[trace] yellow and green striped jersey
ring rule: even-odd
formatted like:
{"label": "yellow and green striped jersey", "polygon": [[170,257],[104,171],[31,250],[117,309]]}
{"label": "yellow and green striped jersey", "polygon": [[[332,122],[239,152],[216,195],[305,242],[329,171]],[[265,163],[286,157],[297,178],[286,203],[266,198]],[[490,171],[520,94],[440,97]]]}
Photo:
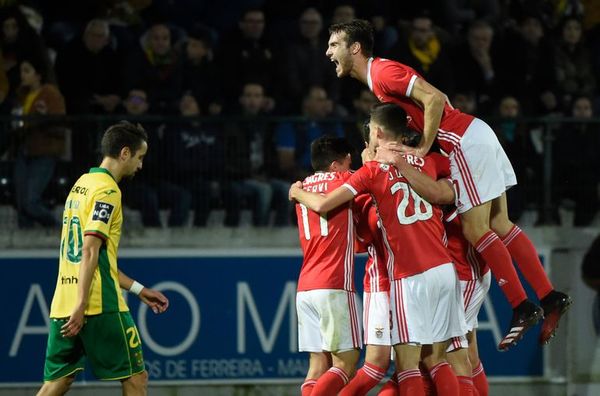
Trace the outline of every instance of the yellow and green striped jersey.
{"label": "yellow and green striped jersey", "polygon": [[83,239],[84,235],[91,235],[101,238],[104,242],[99,251],[98,266],[93,276],[86,315],[94,315],[102,313],[128,311],[119,286],[117,260],[117,253],[123,219],[122,215],[121,192],[116,182],[108,170],[101,168],[91,168],[89,173],[82,175],[71,189],[66,201],[63,216],[58,277],[50,313],[50,318],[62,318],[70,316],[77,301],[79,271],[82,255]]}

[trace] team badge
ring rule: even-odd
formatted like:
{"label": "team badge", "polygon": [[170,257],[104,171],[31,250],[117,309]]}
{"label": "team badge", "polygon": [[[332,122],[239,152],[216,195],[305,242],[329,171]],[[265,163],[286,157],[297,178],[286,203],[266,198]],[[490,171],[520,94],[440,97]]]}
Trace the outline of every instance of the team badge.
{"label": "team badge", "polygon": [[375,327],[375,334],[377,338],[382,338],[383,336],[383,332],[384,328],[382,327]]}
{"label": "team badge", "polygon": [[382,164],[380,163],[379,165],[381,170],[386,172],[389,171],[390,166],[387,164]]}
{"label": "team badge", "polygon": [[110,204],[104,202],[96,201],[95,205],[93,210],[92,221],[101,221],[108,224],[114,208],[114,206]]}

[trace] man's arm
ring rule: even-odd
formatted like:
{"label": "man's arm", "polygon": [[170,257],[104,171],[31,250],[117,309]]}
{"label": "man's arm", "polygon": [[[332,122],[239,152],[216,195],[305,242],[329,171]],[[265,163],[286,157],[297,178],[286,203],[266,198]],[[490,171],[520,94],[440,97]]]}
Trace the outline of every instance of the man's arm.
{"label": "man's arm", "polygon": [[451,183],[446,179],[433,180],[430,176],[421,172],[408,163],[402,155],[395,151],[390,150],[383,146],[378,149],[376,160],[384,163],[393,164],[409,182],[412,188],[423,198],[430,203],[439,205],[448,204],[453,204],[455,201],[455,192]]}
{"label": "man's arm", "polygon": [[61,327],[61,332],[64,337],[71,337],[77,335],[81,329],[84,323],[84,316],[89,300],[90,289],[94,274],[98,264],[99,251],[104,241],[96,236],[90,235],[84,235],[82,251],[82,259],[80,265],[78,279],[78,293],[76,305],[68,321]]}
{"label": "man's arm", "polygon": [[[120,270],[118,272],[119,280],[119,284],[121,288],[132,292],[138,295],[142,302],[143,302],[149,306],[155,314],[161,313],[166,311],[169,305],[168,299],[159,291],[147,288],[135,281]],[[132,287],[135,283],[136,287]]]}
{"label": "man's arm", "polygon": [[323,195],[316,193],[306,191],[301,188],[301,183],[297,182],[291,186],[289,194],[290,199],[296,200],[310,209],[318,213],[325,213],[347,202],[352,200],[354,196],[353,192],[343,185],[337,188],[332,192],[326,195]]}
{"label": "man's arm", "polygon": [[429,151],[437,135],[438,130],[446,101],[446,95],[430,84],[421,78],[417,78],[410,93],[410,98],[420,104],[424,111],[424,123],[423,136],[417,148],[412,153],[420,157],[424,157]]}

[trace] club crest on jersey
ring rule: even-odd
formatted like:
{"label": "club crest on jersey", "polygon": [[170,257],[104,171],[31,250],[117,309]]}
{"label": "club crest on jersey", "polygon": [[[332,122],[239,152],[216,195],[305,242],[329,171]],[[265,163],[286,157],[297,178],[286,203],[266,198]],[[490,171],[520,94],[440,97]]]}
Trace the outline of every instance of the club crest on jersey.
{"label": "club crest on jersey", "polygon": [[383,332],[384,328],[382,327],[375,327],[375,334],[377,338],[382,338],[383,336]]}
{"label": "club crest on jersey", "polygon": [[92,221],[101,221],[107,224],[112,214],[114,207],[113,205],[103,202],[96,202],[93,210]]}
{"label": "club crest on jersey", "polygon": [[383,171],[387,171],[385,172],[389,171],[390,166],[387,164],[379,164],[380,168]]}

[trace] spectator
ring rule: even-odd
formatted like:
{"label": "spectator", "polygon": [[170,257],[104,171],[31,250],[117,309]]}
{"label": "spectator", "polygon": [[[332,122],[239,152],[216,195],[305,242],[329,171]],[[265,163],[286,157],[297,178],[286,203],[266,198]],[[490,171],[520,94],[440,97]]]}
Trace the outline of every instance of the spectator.
{"label": "spectator", "polygon": [[291,96],[293,108],[297,108],[301,102],[304,91],[308,86],[317,85],[324,87],[330,98],[335,99],[339,96],[339,81],[335,75],[335,71],[327,57],[323,56],[327,49],[327,40],[322,34],[323,23],[321,14],[314,8],[305,9],[299,19],[299,27],[300,35],[298,39],[286,48],[286,64],[285,73],[289,90],[285,93]]}
{"label": "spectator", "polygon": [[554,52],[554,62],[557,86],[558,99],[564,110],[570,108],[572,100],[575,96],[586,95],[591,95],[595,92],[596,84],[595,77],[593,72],[590,54],[583,41],[583,35],[581,21],[576,18],[571,17],[564,20],[561,31],[561,36]]}
{"label": "spectator", "polygon": [[558,197],[562,200],[572,200],[575,204],[574,226],[589,226],[598,210],[598,199],[600,178],[597,171],[600,167],[597,150],[600,145],[600,129],[598,124],[590,122],[594,117],[591,98],[582,96],[575,99],[572,105],[571,116],[579,121],[578,123],[570,123],[563,126],[563,130],[568,130],[567,138],[563,139],[559,138],[555,141],[553,154],[554,162],[554,182],[558,190]]}
{"label": "spectator", "polygon": [[[162,161],[170,154],[163,151],[165,138],[160,136],[156,126],[148,126],[145,128],[148,135],[148,145],[150,149],[144,161],[144,171],[123,186],[123,196],[127,205],[132,208],[139,209],[144,227],[162,227],[160,215],[160,208],[169,208],[168,227],[181,227],[187,224],[191,202],[191,194],[182,187],[172,182],[172,176],[168,174]],[[139,117],[146,114],[149,107],[146,92],[141,89],[132,89],[125,100],[124,104],[127,115],[134,117]]]}
{"label": "spectator", "polygon": [[408,36],[404,40],[400,39],[390,51],[389,58],[400,60],[404,63],[412,67],[428,81],[449,95],[453,93],[454,89],[452,65],[446,45],[446,44],[436,32],[431,17],[426,13],[422,13],[412,19],[409,29]]}
{"label": "spectator", "polygon": [[454,34],[458,33],[464,30],[463,28],[471,24],[476,20],[483,20],[491,24],[500,16],[500,2],[497,0],[484,0],[473,2],[466,0],[445,0],[440,2],[442,14],[445,18],[445,22],[444,26],[447,26],[447,30]]}
{"label": "spectator", "polygon": [[378,101],[374,94],[368,89],[363,88],[360,92],[358,96],[353,99],[353,107],[354,111],[352,114],[355,118],[355,122],[344,126],[345,136],[348,141],[354,150],[352,154],[352,169],[359,169],[362,165],[361,154],[365,146],[365,140],[363,134],[365,126],[369,119],[371,110]]}
{"label": "spectator", "polygon": [[20,84],[20,64],[24,59],[33,57],[37,59],[41,59],[44,63],[50,65],[50,60],[48,52],[41,38],[29,23],[23,14],[17,6],[11,6],[0,11],[0,22],[1,26],[0,35],[0,44],[4,71],[8,77],[9,85],[7,108],[8,109],[13,105],[18,105],[18,100],[16,97],[16,91]]}
{"label": "spectator", "polygon": [[305,96],[302,105],[302,115],[306,118],[306,122],[285,122],[279,125],[276,130],[276,147],[280,174],[280,178],[289,182],[303,179],[311,173],[310,148],[310,142],[319,137],[327,134],[340,137],[344,135],[341,125],[337,122],[325,122],[325,118],[333,113],[333,103],[327,96],[325,89],[319,86],[311,86]]}
{"label": "spectator", "polygon": [[520,115],[520,105],[516,98],[507,95],[500,102],[498,109],[498,115],[503,119],[492,126],[506,153],[512,162],[519,184],[507,190],[507,196],[511,203],[509,210],[509,216],[517,220],[526,208],[526,202],[536,202],[540,205],[539,198],[541,197],[542,157],[536,152],[530,137],[526,124],[521,123],[516,120]]}
{"label": "spectator", "polygon": [[134,87],[143,89],[147,93],[151,111],[157,113],[168,113],[173,111],[182,92],[182,69],[181,60],[174,49],[171,40],[171,32],[167,24],[157,23],[150,27],[143,39],[143,47],[134,52],[126,66],[126,80],[130,89]]}
{"label": "spectator", "polygon": [[384,14],[376,14],[371,17],[371,22],[374,28],[374,47],[373,51],[375,55],[384,54],[388,54],[390,50],[394,47],[398,40],[398,31],[394,27],[389,25]]}
{"label": "spectator", "polygon": [[333,15],[332,14],[331,24],[344,23],[349,22],[356,18],[356,12],[353,6],[349,4],[340,4],[334,8]]}
{"label": "spectator", "polygon": [[556,101],[553,91],[555,83],[553,71],[552,43],[547,39],[541,19],[535,15],[529,15],[522,17],[517,29],[510,29],[504,37],[498,64],[498,77],[501,89],[505,95],[514,95],[521,103],[524,114],[543,114],[552,109],[553,105]]}
{"label": "spectator", "polygon": [[[168,125],[164,132],[164,157],[167,161],[164,165],[169,179],[182,186],[192,194],[192,206],[194,210],[193,226],[205,228],[211,209],[220,198],[222,192],[219,186],[223,185],[223,175],[225,163],[225,154],[223,137],[216,125],[206,125],[199,122],[197,118],[201,113],[196,99],[190,93],[185,93],[180,100],[179,113],[187,119],[173,125]],[[229,211],[226,215],[226,224],[234,225]]]}
{"label": "spectator", "polygon": [[481,114],[489,114],[493,111],[492,107],[496,96],[497,84],[497,60],[492,45],[494,35],[494,31],[491,25],[483,21],[476,21],[470,27],[467,36],[467,41],[458,47],[455,52],[453,58],[453,69],[455,73],[455,77],[458,82],[456,89],[463,91],[471,91],[475,93],[477,101],[477,106]]}
{"label": "spectator", "polygon": [[200,111],[203,114],[217,115],[221,113],[222,107],[222,102],[219,71],[214,59],[214,57],[211,33],[207,28],[200,26],[196,26],[188,32],[184,48],[183,63],[183,86],[185,90],[190,92],[199,101]]}
{"label": "spectator", "polygon": [[477,105],[474,93],[470,92],[457,92],[451,97],[451,102],[452,106],[460,110],[461,112],[473,115],[477,115]]}
{"label": "spectator", "polygon": [[[49,227],[58,227],[60,223],[54,214],[42,201],[42,194],[51,181],[56,166],[57,158],[65,154],[65,131],[56,120],[34,120],[26,120],[22,127],[17,130],[15,161],[14,170],[15,194],[18,216],[18,226],[24,228],[30,228],[36,223]],[[49,67],[43,59],[31,57],[23,59],[20,64],[20,77],[21,83],[18,90],[19,106],[14,112],[26,115],[65,115],[65,109],[64,98],[56,86],[49,81]]]}
{"label": "spectator", "polygon": [[253,8],[245,11],[238,24],[238,29],[225,36],[220,45],[221,49],[219,59],[220,69],[222,71],[224,91],[227,98],[235,98],[241,90],[244,83],[250,81],[260,82],[269,92],[273,92],[276,87],[275,74],[277,68],[274,48],[264,34],[265,26],[265,16],[262,10]]}
{"label": "spectator", "polygon": [[67,109],[70,114],[113,113],[120,102],[121,83],[119,78],[121,67],[121,61],[117,53],[110,44],[111,37],[108,22],[95,18],[88,23],[81,38],[73,41],[62,51],[58,53],[55,65],[58,83],[65,96]]}
{"label": "spectator", "polygon": [[271,207],[276,208],[275,221],[276,226],[286,225],[288,220],[291,208],[288,202],[287,195],[289,183],[271,179],[272,171],[275,167],[275,149],[273,144],[272,127],[268,121],[263,118],[265,97],[264,88],[259,83],[246,83],[239,98],[239,109],[238,114],[242,117],[226,124],[226,176],[229,182],[229,191],[224,193],[225,206],[230,208],[232,225],[237,225],[239,221],[240,202],[247,202],[252,209],[253,225],[258,226],[265,226],[269,224]]}

